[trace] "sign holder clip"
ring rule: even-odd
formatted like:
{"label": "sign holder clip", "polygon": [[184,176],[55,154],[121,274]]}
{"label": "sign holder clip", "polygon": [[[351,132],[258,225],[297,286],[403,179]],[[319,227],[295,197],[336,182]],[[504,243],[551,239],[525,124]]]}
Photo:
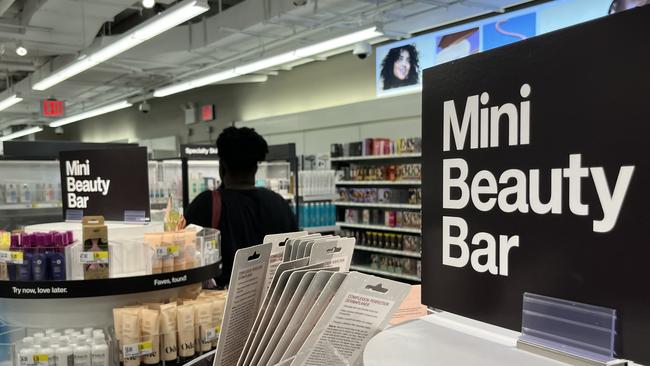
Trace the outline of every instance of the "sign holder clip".
{"label": "sign holder clip", "polygon": [[522,334],[517,343],[517,348],[562,362],[577,366],[610,366],[627,365],[627,361],[616,359],[616,332],[617,319],[616,310],[528,293],[524,293],[523,299],[522,322]]}

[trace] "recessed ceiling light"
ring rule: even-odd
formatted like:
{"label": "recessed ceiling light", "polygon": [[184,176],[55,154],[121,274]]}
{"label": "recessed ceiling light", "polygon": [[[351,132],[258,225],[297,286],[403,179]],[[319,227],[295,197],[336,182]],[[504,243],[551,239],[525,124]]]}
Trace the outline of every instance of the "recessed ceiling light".
{"label": "recessed ceiling light", "polygon": [[26,48],[24,46],[20,45],[16,48],[16,54],[22,57],[22,56],[26,56],[28,52]]}
{"label": "recessed ceiling light", "polygon": [[149,9],[153,8],[155,4],[155,0],[142,0],[142,6],[145,8]]}

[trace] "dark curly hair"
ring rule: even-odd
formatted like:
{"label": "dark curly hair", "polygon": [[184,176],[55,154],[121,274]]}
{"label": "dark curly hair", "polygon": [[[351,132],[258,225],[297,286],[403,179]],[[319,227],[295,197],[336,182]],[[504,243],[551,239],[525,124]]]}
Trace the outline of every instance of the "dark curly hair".
{"label": "dark curly hair", "polygon": [[[386,90],[419,83],[419,73],[420,71],[418,51],[414,45],[409,44],[398,47],[390,49],[390,50],[382,62],[380,75],[383,80],[383,89]],[[393,71],[394,64],[399,58],[402,51],[408,51],[410,58],[410,68],[408,76],[404,81],[394,76]]]}
{"label": "dark curly hair", "polygon": [[246,173],[257,168],[257,162],[264,161],[268,150],[268,145],[264,138],[251,128],[243,127],[241,128],[231,127],[224,129],[217,139],[216,143],[220,159],[232,173]]}

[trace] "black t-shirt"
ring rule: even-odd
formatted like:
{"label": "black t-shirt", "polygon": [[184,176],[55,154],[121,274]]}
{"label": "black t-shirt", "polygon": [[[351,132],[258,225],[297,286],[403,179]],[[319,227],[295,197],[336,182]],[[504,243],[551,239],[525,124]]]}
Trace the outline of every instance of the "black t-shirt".
{"label": "black t-shirt", "polygon": [[[219,188],[222,204],[219,228],[221,232],[221,252],[223,259],[223,275],[216,280],[219,286],[228,286],[235,253],[238,249],[261,244],[265,235],[278,233],[298,231],[296,218],[286,200],[278,194],[265,188],[260,188],[240,190],[236,189]],[[197,196],[190,205],[185,215],[188,224],[194,224],[204,227],[212,227],[212,191],[205,191]]]}

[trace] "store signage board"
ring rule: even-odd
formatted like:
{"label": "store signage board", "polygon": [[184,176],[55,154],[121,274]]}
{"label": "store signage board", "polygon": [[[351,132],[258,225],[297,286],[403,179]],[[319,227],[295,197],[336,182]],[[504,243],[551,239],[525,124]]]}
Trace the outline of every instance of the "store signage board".
{"label": "store signage board", "polygon": [[194,159],[219,160],[219,159],[217,146],[213,145],[198,145],[182,144],[180,152],[181,158]]}
{"label": "store signage board", "polygon": [[205,122],[215,120],[215,107],[212,103],[207,105],[203,105],[201,108],[201,120]]}
{"label": "store signage board", "polygon": [[65,102],[61,100],[51,99],[45,99],[41,101],[41,112],[43,117],[50,118],[57,118],[65,116]]}
{"label": "store signage board", "polygon": [[62,187],[62,195],[64,215],[67,210],[83,210],[84,216],[102,215],[106,220],[119,221],[124,221],[126,211],[144,211],[146,219],[150,217],[149,193],[148,184],[148,164],[146,147],[129,148],[76,151],[66,151],[59,154]]}
{"label": "store signage board", "polygon": [[650,365],[650,293],[647,285],[650,248],[647,232],[650,197],[650,156],[647,139],[650,134],[650,113],[647,98],[650,93],[650,49],[647,42],[650,6],[614,15],[428,69],[424,72],[423,109],[423,302],[429,306],[520,331],[523,293],[527,292],[616,309],[620,326],[618,356]]}

